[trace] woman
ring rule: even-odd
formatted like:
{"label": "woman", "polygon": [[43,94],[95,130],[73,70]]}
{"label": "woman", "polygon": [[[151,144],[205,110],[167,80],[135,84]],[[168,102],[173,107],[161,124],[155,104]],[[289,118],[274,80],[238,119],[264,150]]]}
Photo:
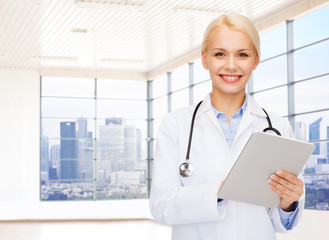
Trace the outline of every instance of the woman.
{"label": "woman", "polygon": [[[209,72],[212,82],[212,92],[204,99],[197,112],[195,120],[190,160],[195,170],[189,178],[180,176],[178,169],[185,159],[191,120],[195,107],[190,107],[168,114],[164,119],[159,129],[153,169],[153,179],[150,198],[150,209],[156,221],[163,224],[173,225],[172,232],[172,239],[187,239],[191,240],[208,239],[238,239],[267,240],[276,239],[275,232],[286,232],[294,227],[299,220],[304,203],[303,197],[303,182],[295,176],[280,170],[269,179],[269,187],[281,197],[280,207],[272,208],[218,199],[217,193],[221,185],[252,133],[256,131],[261,131],[267,127],[266,115],[262,109],[245,91],[247,83],[253,71],[258,66],[260,55],[260,46],[258,33],[250,20],[240,15],[224,15],[210,23],[204,35],[202,47],[202,64]],[[274,114],[270,114],[271,121],[284,137],[293,137],[291,126],[288,121]]]}

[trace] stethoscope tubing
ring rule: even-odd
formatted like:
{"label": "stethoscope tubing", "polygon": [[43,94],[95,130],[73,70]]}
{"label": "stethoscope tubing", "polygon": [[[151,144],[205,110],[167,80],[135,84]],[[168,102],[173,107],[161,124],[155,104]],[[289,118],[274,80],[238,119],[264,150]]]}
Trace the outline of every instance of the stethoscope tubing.
{"label": "stethoscope tubing", "polygon": [[[189,163],[190,153],[191,146],[193,133],[194,125],[195,120],[197,111],[203,101],[200,101],[197,105],[193,113],[191,123],[189,137],[187,151],[185,160],[179,167],[179,172],[182,177],[189,177],[193,172],[193,167],[191,163]],[[262,109],[266,115],[266,118],[268,123],[268,127],[263,130],[263,132],[270,131],[274,131],[277,135],[281,136],[281,135],[280,131],[275,128],[273,128],[272,123],[268,114],[265,110],[265,109],[262,108]]]}

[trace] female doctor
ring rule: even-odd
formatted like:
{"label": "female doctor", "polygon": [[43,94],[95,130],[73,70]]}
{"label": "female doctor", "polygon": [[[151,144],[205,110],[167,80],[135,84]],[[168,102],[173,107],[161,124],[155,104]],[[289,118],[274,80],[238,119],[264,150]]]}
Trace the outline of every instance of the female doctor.
{"label": "female doctor", "polygon": [[[164,119],[159,129],[154,161],[152,185],[150,199],[150,210],[156,221],[162,224],[172,225],[172,240],[213,240],[217,239],[232,240],[269,240],[276,239],[275,232],[286,232],[292,229],[298,222],[304,205],[303,182],[295,176],[287,172],[279,171],[270,178],[269,187],[281,197],[280,207],[270,208],[238,202],[218,199],[217,194],[221,185],[252,133],[256,131],[263,131],[268,125],[265,113],[252,97],[245,93],[246,85],[253,71],[258,66],[260,55],[260,44],[258,34],[252,22],[244,16],[238,15],[223,15],[209,24],[205,32],[202,47],[202,64],[209,72],[212,82],[212,92],[206,96],[196,113],[189,161],[193,166],[194,172],[189,176],[181,176],[179,170],[180,166],[185,160],[191,121],[195,107],[188,107],[168,114]],[[289,122],[270,112],[269,116],[273,126],[284,136],[293,138],[293,133]]]}

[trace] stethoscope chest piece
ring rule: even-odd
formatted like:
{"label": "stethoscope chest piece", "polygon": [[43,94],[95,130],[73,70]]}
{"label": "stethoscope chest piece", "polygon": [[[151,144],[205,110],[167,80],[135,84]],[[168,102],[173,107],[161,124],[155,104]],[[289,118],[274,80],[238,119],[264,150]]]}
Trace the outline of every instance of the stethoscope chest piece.
{"label": "stethoscope chest piece", "polygon": [[179,167],[179,172],[182,177],[187,177],[191,176],[191,175],[193,172],[193,165],[188,162],[186,162],[182,163]]}

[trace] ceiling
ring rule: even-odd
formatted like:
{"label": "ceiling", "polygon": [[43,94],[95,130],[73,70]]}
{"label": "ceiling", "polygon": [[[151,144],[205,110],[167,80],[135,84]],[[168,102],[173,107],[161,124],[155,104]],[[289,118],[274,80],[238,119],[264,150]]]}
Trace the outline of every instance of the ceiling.
{"label": "ceiling", "polygon": [[260,31],[267,29],[302,14],[328,4],[329,0],[178,0],[0,0],[0,68],[31,70],[38,70],[41,75],[56,76],[89,77],[148,80],[199,57],[202,38],[204,30],[211,20],[223,13],[237,13],[245,15],[252,19]]}

